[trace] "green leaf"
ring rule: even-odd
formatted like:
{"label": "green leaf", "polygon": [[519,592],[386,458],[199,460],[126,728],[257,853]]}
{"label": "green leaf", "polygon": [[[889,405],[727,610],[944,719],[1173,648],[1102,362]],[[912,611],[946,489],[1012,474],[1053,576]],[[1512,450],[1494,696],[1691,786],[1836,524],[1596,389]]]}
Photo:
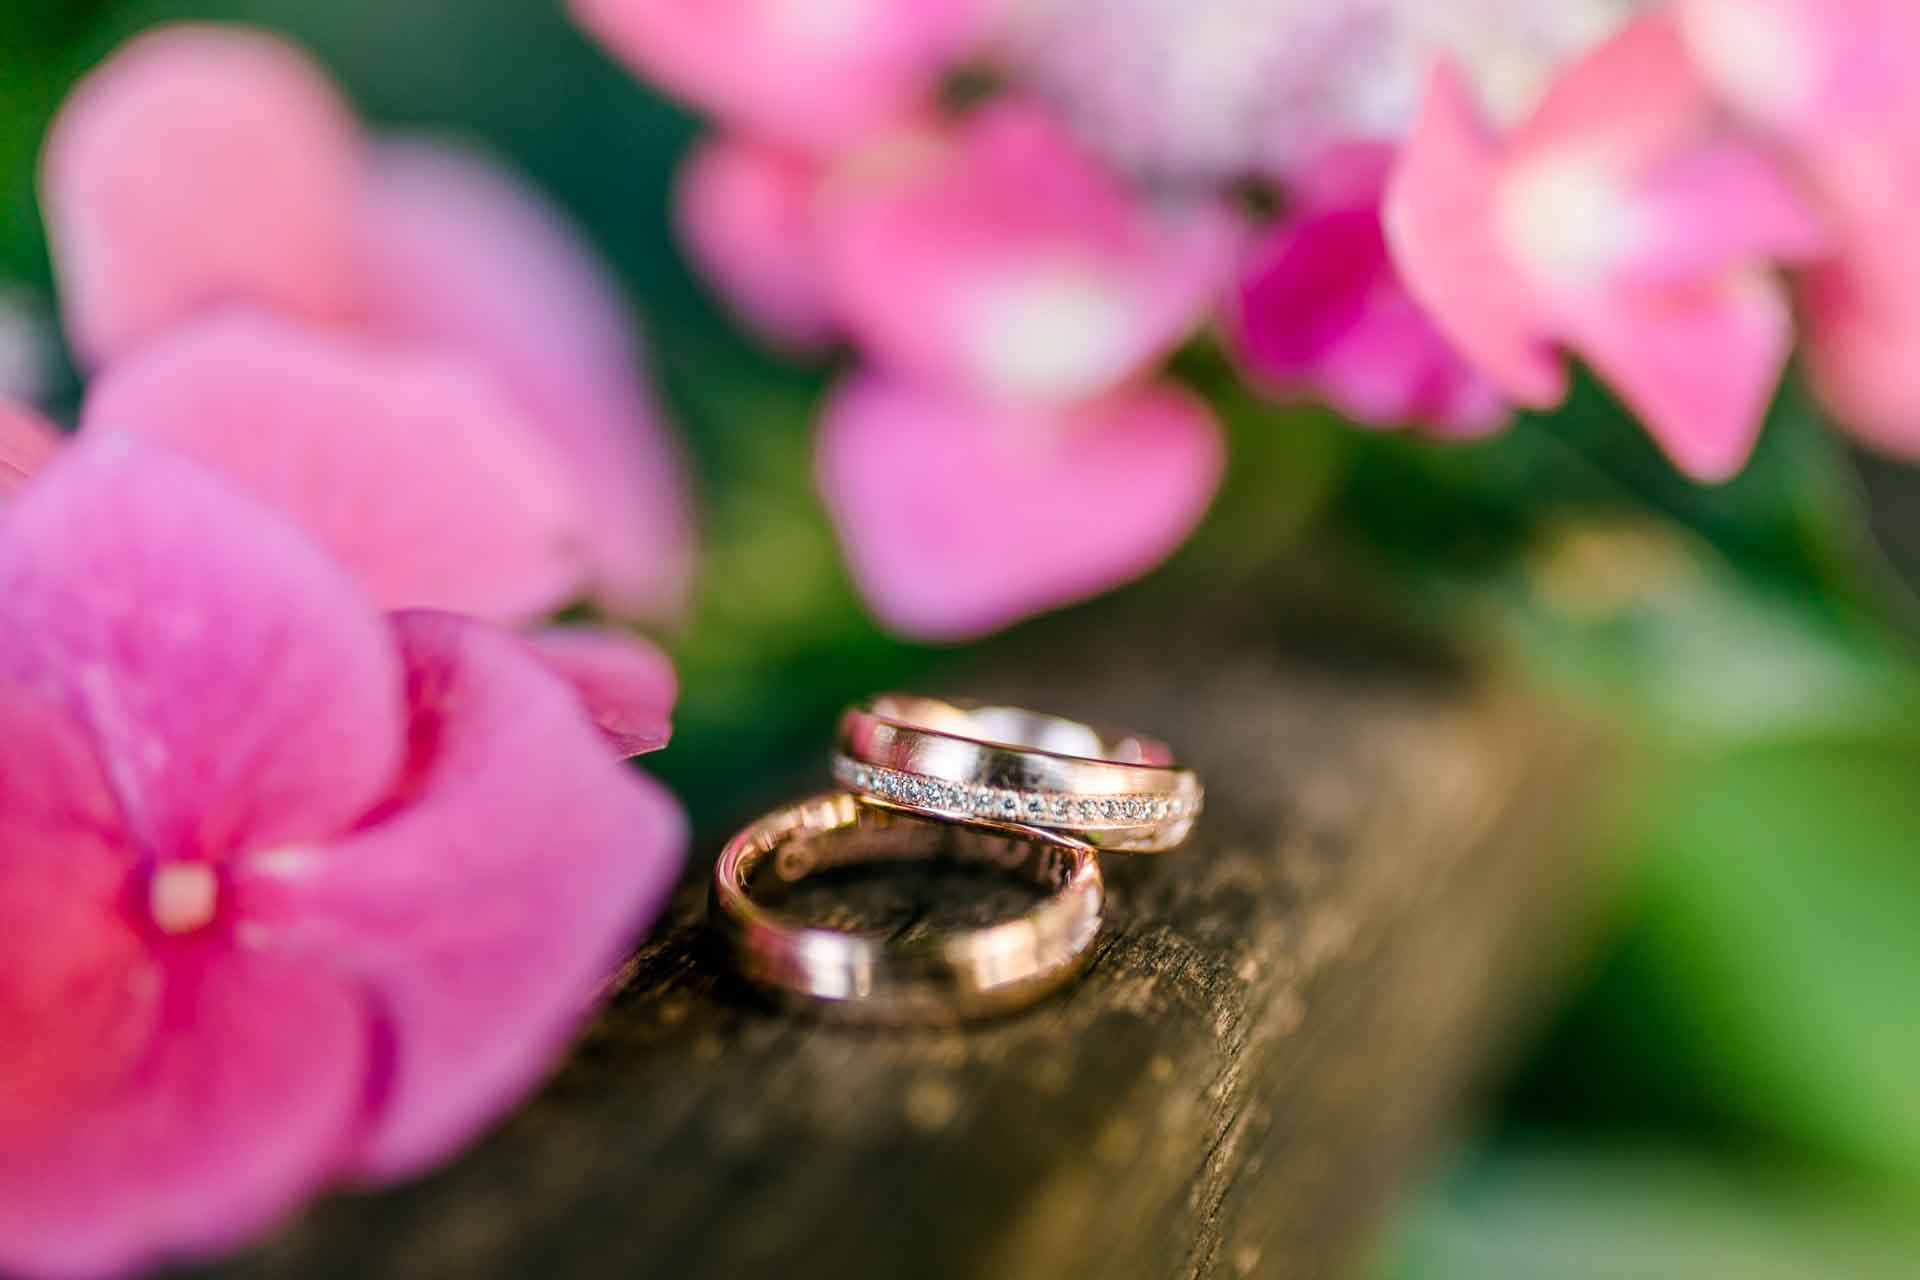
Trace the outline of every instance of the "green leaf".
{"label": "green leaf", "polygon": [[[1668,761],[1640,851],[1636,915],[1611,966],[1553,1039],[1527,1090],[1524,1110],[1590,1124],[1654,1119],[1861,1172],[1920,1197],[1920,927],[1920,724],[1901,736],[1831,736],[1743,747],[1679,767]],[[1658,1117],[1648,1117],[1648,1097],[1659,1100]]]}
{"label": "green leaf", "polygon": [[1374,1273],[1382,1280],[1675,1280],[1890,1280],[1911,1277],[1920,1254],[1920,1236],[1900,1205],[1865,1188],[1828,1186],[1748,1167],[1709,1162],[1670,1148],[1534,1140],[1496,1144],[1421,1195],[1390,1237]]}
{"label": "green leaf", "polygon": [[1662,517],[1698,537],[1764,589],[1793,591],[1839,607],[1880,606],[1888,583],[1874,571],[1875,553],[1865,528],[1862,495],[1846,452],[1792,382],[1779,396],[1748,469],[1724,486],[1701,485],[1680,474],[1657,450],[1638,423],[1589,378],[1579,378],[1567,405],[1549,414],[1523,415],[1505,435],[1469,446],[1437,444],[1406,436],[1360,435],[1354,451],[1353,480],[1341,509],[1344,527],[1406,563],[1495,570],[1526,548],[1540,529],[1579,520]]}
{"label": "green leaf", "polygon": [[1920,740],[1823,740],[1755,747],[1714,761],[1675,796],[1652,837],[1647,925],[1663,945],[1672,1000],[1701,1037],[1697,1047],[1731,1105],[1809,1147],[1888,1173],[1920,1188],[1920,1000]]}

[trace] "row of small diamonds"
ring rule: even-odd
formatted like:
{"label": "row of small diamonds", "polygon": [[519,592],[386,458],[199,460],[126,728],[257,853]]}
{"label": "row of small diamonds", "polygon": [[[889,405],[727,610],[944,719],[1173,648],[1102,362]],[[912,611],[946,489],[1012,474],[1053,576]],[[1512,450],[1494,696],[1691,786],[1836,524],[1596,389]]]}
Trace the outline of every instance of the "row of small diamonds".
{"label": "row of small diamonds", "polygon": [[913,806],[1037,824],[1071,824],[1077,827],[1125,827],[1185,818],[1199,811],[1197,802],[1178,797],[1143,795],[1084,797],[1060,793],[1020,791],[959,785],[921,775],[862,765],[845,757],[837,757],[833,766],[836,780],[856,791]]}

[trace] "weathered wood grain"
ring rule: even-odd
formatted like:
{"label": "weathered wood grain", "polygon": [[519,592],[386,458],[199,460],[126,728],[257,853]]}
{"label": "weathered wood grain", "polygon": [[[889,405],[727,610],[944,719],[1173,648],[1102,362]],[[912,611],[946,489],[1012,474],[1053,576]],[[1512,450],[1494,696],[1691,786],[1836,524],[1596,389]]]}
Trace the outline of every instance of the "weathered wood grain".
{"label": "weathered wood grain", "polygon": [[[1532,1002],[1582,878],[1579,858],[1597,754],[1584,734],[1484,672],[1375,620],[1329,617],[1303,602],[1296,609],[1077,615],[999,650],[947,687],[1156,731],[1180,747],[1209,781],[1209,809],[1187,849],[1159,857],[1108,856],[1111,918],[1088,976],[1064,996],[1014,1018],[955,1031],[876,1032],[822,1024],[764,1007],[722,973],[701,929],[700,884],[688,885],[661,936],[638,956],[611,1008],[542,1098],[452,1168],[411,1189],[326,1203],[234,1267],[234,1274],[321,1276],[993,1277],[1331,1276],[1349,1261],[1379,1209]],[[1005,898],[878,880],[846,908],[884,916],[952,900],[1005,911]]]}

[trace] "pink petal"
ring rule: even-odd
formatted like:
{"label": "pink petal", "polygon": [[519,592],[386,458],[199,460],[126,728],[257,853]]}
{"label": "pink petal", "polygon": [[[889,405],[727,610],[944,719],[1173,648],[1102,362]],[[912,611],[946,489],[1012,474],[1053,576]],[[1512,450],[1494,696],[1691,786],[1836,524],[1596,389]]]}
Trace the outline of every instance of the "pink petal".
{"label": "pink petal", "polygon": [[1806,363],[1815,391],[1843,426],[1873,447],[1903,457],[1920,457],[1920,294],[1911,283],[1920,279],[1920,228],[1903,216],[1877,226],[1862,225],[1844,239],[1842,255],[1806,274],[1801,296],[1806,333]]}
{"label": "pink petal", "polygon": [[1638,193],[1642,221],[1651,234],[1638,248],[1628,269],[1634,277],[1653,282],[1698,279],[1759,261],[1808,261],[1826,252],[1827,236],[1820,218],[1775,158],[1749,145],[1730,141],[1689,148],[1661,161],[1645,176]]}
{"label": "pink petal", "polygon": [[776,346],[803,353],[825,348],[836,335],[813,210],[820,181],[819,164],[804,156],[731,135],[717,135],[697,145],[677,175],[675,219],[691,258],[752,327]]}
{"label": "pink petal", "polygon": [[63,698],[94,741],[135,839],[153,857],[213,857],[329,836],[358,819],[391,782],[402,752],[400,675],[387,633],[364,595],[298,531],[183,460],[126,437],[85,440],[64,452],[9,508],[0,539],[0,677],[33,682]]}
{"label": "pink petal", "polygon": [[[1816,6],[1793,0],[1770,0],[1750,14],[1725,14],[1702,35],[1726,39],[1726,31],[1755,24],[1777,44],[1790,36],[1804,41],[1775,51],[1779,59],[1814,63],[1802,101],[1742,105],[1790,140],[1800,166],[1812,181],[1832,230],[1833,254],[1802,274],[1801,309],[1806,337],[1806,369],[1816,392],[1841,425],[1871,446],[1906,458],[1920,454],[1920,295],[1920,231],[1913,213],[1920,200],[1920,84],[1910,72],[1920,53],[1920,9],[1865,0],[1840,0]],[[1704,3],[1687,11],[1715,10]]]}
{"label": "pink petal", "polygon": [[656,646],[636,634],[602,627],[568,626],[546,628],[523,637],[546,666],[573,686],[596,725],[624,757],[664,748],[671,735],[671,714],[678,692],[678,681],[671,660]]}
{"label": "pink petal", "polygon": [[35,410],[21,403],[0,397],[0,500],[13,495],[29,478],[53,458],[61,445],[61,434]]}
{"label": "pink petal", "polygon": [[1920,96],[1912,71],[1920,56],[1920,10],[1909,0],[1682,0],[1676,7],[1692,58],[1719,95],[1753,123],[1818,150],[1835,138],[1880,130],[1897,121],[1911,121]]}
{"label": "pink petal", "polygon": [[1239,225],[1212,205],[1161,210],[1146,206],[1037,107],[1008,103],[976,111],[947,141],[919,144],[921,155],[890,165],[877,165],[838,186],[822,215],[837,311],[870,357],[891,370],[969,397],[1029,403],[1062,403],[1104,392],[1156,362],[1191,332],[1225,287],[1242,245]]}
{"label": "pink petal", "polygon": [[1530,407],[1547,408],[1560,402],[1568,390],[1565,370],[1548,341],[1549,320],[1526,278],[1521,275],[1497,240],[1493,201],[1499,188],[1501,159],[1457,73],[1443,65],[1435,71],[1423,108],[1388,185],[1383,217],[1393,260],[1407,289],[1461,353],[1513,400]]}
{"label": "pink petal", "polygon": [[313,330],[249,312],[209,317],[160,339],[95,379],[83,407],[82,431],[138,434],[198,459],[252,495],[292,516],[356,575],[384,608],[429,605],[507,619],[533,618],[575,597],[584,582],[583,530],[565,479],[522,414],[472,368],[431,354],[399,352],[354,337]]}
{"label": "pink petal", "polygon": [[[444,349],[499,380],[568,480],[591,574],[589,589],[600,606],[622,616],[662,618],[677,615],[685,605],[694,565],[693,510],[684,458],[642,376],[642,346],[610,276],[556,209],[500,170],[470,154],[418,142],[380,148],[361,214],[359,253],[366,292],[366,321],[380,334]],[[416,603],[459,604],[419,597]]]}
{"label": "pink petal", "polygon": [[1517,155],[1570,145],[1601,146],[1622,162],[1656,157],[1673,147],[1699,137],[1711,120],[1716,105],[1690,54],[1675,15],[1658,8],[1633,19],[1616,34],[1573,63],[1551,86],[1532,115],[1512,133],[1509,145]]}
{"label": "pink petal", "polygon": [[862,593],[885,622],[902,633],[927,640],[958,641],[990,632],[1025,616],[1092,596],[1150,570],[1186,538],[1209,505],[1225,462],[1222,437],[1205,403],[1171,383],[1135,388],[1069,410],[1047,411],[981,406],[869,374],[856,376],[835,392],[822,419],[815,473]]}
{"label": "pink petal", "polygon": [[191,943],[157,967],[126,971],[151,1006],[143,1051],[109,1080],[92,1082],[34,1129],[0,1134],[0,1268],[12,1273],[101,1274],[143,1268],[163,1259],[201,1256],[229,1248],[282,1218],[328,1177],[360,1111],[367,1051],[365,1015],[358,998],[320,965]]}
{"label": "pink petal", "polygon": [[351,306],[350,240],[353,196],[359,182],[360,138],[349,110],[317,65],[279,38],[241,29],[176,25],[134,39],[80,84],[54,122],[44,151],[42,191],[71,341],[87,362],[97,365],[208,303],[244,300],[321,321],[342,317]]}
{"label": "pink petal", "polygon": [[[1256,381],[1279,396],[1320,396],[1357,423],[1385,426],[1423,422],[1445,435],[1478,435],[1500,427],[1507,417],[1505,405],[1493,387],[1461,361],[1402,285],[1387,252],[1378,204],[1393,152],[1387,147],[1368,147],[1335,155],[1330,177],[1325,164],[1305,176],[1297,213],[1272,231],[1244,275],[1227,321],[1234,347]],[[1365,151],[1369,172],[1363,176],[1356,151]]]}
{"label": "pink petal", "polygon": [[1586,309],[1571,341],[1630,406],[1679,468],[1700,481],[1720,482],[1739,472],[1750,454],[1792,345],[1792,316],[1779,284],[1759,273],[1735,273],[1711,283],[1687,287],[1624,289]]}
{"label": "pink petal", "polygon": [[515,1102],[548,1070],[626,949],[661,905],[680,867],[687,835],[683,813],[661,787],[616,762],[568,687],[531,658],[516,638],[449,615],[402,614],[394,622],[409,673],[415,755],[411,781],[386,816],[296,867],[264,863],[243,870],[238,897],[262,944],[355,975],[382,1012],[392,1049],[371,1126],[351,1158],[355,1169],[372,1179],[406,1176],[447,1155]]}
{"label": "pink petal", "polygon": [[632,0],[570,0],[575,20],[641,77],[744,130],[779,142],[816,146],[843,142],[909,111],[933,94],[944,72],[969,49],[985,5],[979,0]]}

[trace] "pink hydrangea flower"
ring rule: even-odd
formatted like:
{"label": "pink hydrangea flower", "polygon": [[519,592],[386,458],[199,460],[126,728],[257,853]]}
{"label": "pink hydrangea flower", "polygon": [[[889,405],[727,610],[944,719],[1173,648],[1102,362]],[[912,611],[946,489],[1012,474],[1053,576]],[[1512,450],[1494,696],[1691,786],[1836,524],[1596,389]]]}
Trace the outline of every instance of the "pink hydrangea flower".
{"label": "pink hydrangea flower", "polygon": [[57,430],[30,406],[0,397],[0,498],[10,497],[59,450],[60,440]]}
{"label": "pink hydrangea flower", "polygon": [[682,856],[685,820],[661,788],[617,764],[565,688],[512,636],[445,614],[381,617],[356,584],[291,525],[190,464],[140,442],[112,435],[76,444],[18,496],[0,531],[0,1000],[10,1051],[0,1056],[0,1270],[94,1274],[222,1249],[262,1230],[328,1182],[404,1178],[463,1145],[540,1079],[580,1022],[612,966],[662,901]]}
{"label": "pink hydrangea flower", "polygon": [[1320,397],[1356,423],[1389,427],[1417,424],[1440,436],[1472,437],[1498,430],[1508,419],[1508,408],[1496,389],[1456,353],[1404,287],[1389,256],[1380,219],[1380,203],[1395,151],[1390,145],[1359,143],[1333,148],[1290,189],[1289,214],[1266,235],[1245,270],[1228,313],[1228,331],[1241,363],[1255,382],[1279,397]]}
{"label": "pink hydrangea flower", "polygon": [[1198,325],[1227,282],[1244,234],[1238,222],[1214,203],[1156,209],[1108,172],[1040,109],[1013,101],[977,109],[947,131],[921,130],[874,144],[876,150],[849,163],[826,200],[822,220],[834,309],[867,356],[883,368],[969,398],[1015,403],[1066,403],[1103,393],[1159,360]]}
{"label": "pink hydrangea flower", "polygon": [[863,373],[840,386],[823,414],[816,458],[816,476],[862,592],[887,624],[910,637],[946,642],[983,635],[1028,615],[1093,596],[1152,568],[1184,540],[1208,507],[1224,467],[1224,441],[1206,403],[1172,384],[1132,387],[1068,408],[1012,407],[966,401],[881,375]]}
{"label": "pink hydrangea flower", "polygon": [[967,53],[976,38],[985,0],[570,0],[575,20],[639,75],[736,127],[763,138],[812,147],[843,143],[928,101],[947,69]]}
{"label": "pink hydrangea flower", "polygon": [[1556,82],[1538,109],[1503,142],[1488,136],[1458,75],[1442,66],[1389,189],[1385,220],[1401,275],[1447,335],[1515,401],[1544,409],[1562,400],[1568,383],[1559,348],[1577,353],[1620,393],[1679,467],[1699,479],[1723,480],[1745,464],[1791,344],[1792,322],[1784,287],[1768,272],[1771,263],[1808,260],[1823,249],[1819,222],[1769,156],[1726,129],[1669,13],[1640,18]]}
{"label": "pink hydrangea flower", "polygon": [[[433,603],[512,621],[586,597],[619,616],[663,617],[682,607],[691,571],[691,520],[681,459],[634,368],[638,341],[599,266],[546,203],[476,158],[422,143],[373,147],[321,70],[277,38],[238,30],[186,25],[141,35],[86,78],[57,117],[45,147],[43,196],[73,347],[106,374],[94,388],[119,429],[162,433],[307,519],[319,484],[273,462],[283,447],[315,473],[356,474],[354,498],[369,529],[406,529],[425,544],[340,539],[344,510],[313,525],[390,606]],[[222,384],[206,353],[249,324],[268,363],[229,371],[261,392],[280,369],[326,365],[342,376],[325,393],[326,430],[283,389],[278,404],[308,419],[282,435]],[[423,396],[416,449],[442,465],[381,475],[366,450],[399,461],[393,434],[372,446],[358,424],[386,424],[410,397]],[[457,558],[463,551],[491,553],[436,595],[390,594],[394,583],[416,583],[405,562]],[[201,405],[190,421],[168,414],[167,399]],[[429,527],[415,510],[432,509],[446,519]]]}
{"label": "pink hydrangea flower", "polygon": [[1920,80],[1920,9],[1906,0],[1687,0],[1679,10],[1690,49],[1717,91],[1747,120],[1788,147],[1831,228],[1832,255],[1804,273],[1801,303],[1808,371],[1816,391],[1849,430],[1880,449],[1920,457],[1920,243]]}
{"label": "pink hydrangea flower", "polygon": [[827,164],[807,153],[762,144],[738,135],[719,134],[698,144],[677,175],[674,212],[677,229],[690,258],[752,328],[774,345],[794,353],[814,352],[827,347],[838,332],[827,287],[816,207]]}

